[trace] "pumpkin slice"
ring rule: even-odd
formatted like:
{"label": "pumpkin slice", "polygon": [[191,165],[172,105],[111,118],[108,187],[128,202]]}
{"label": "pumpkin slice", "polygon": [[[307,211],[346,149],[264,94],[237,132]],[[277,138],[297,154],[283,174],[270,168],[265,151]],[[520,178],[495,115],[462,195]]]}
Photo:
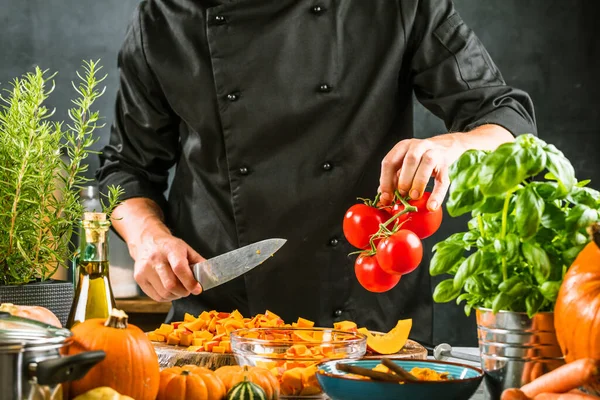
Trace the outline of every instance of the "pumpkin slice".
{"label": "pumpkin slice", "polygon": [[407,319],[405,320],[399,320],[396,326],[386,334],[382,335],[374,335],[365,328],[360,328],[358,332],[367,335],[367,345],[368,349],[378,354],[387,355],[397,353],[403,348],[407,341],[412,327],[412,319]]}

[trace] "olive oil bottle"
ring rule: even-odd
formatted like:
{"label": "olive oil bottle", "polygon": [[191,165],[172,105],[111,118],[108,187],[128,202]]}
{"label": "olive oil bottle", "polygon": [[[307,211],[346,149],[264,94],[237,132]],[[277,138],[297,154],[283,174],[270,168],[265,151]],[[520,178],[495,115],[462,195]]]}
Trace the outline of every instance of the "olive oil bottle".
{"label": "olive oil bottle", "polygon": [[76,257],[77,281],[74,299],[67,322],[67,328],[71,328],[79,323],[92,318],[105,318],[109,316],[110,312],[116,305],[109,278],[109,255],[108,232],[110,224],[105,213],[85,212],[81,224],[81,230],[79,240],[79,247]]}

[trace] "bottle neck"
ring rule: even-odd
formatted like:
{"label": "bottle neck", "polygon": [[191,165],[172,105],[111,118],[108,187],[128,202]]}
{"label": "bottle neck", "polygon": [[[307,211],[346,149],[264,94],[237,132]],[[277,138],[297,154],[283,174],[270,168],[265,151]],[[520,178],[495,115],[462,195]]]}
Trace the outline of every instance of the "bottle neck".
{"label": "bottle neck", "polygon": [[109,250],[108,241],[109,237],[108,232],[108,228],[107,224],[91,223],[88,221],[84,221],[80,238],[79,255],[79,261],[84,263],[91,262],[103,262],[109,260]]}

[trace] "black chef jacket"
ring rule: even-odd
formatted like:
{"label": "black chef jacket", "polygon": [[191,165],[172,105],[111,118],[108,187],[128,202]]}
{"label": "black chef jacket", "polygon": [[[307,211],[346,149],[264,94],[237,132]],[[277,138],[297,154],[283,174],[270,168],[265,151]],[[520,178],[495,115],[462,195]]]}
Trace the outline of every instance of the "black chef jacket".
{"label": "black chef jacket", "polygon": [[[117,183],[125,189],[125,198],[148,197],[164,208],[171,231],[207,258],[265,238],[280,237],[289,240],[274,257],[244,276],[201,294],[175,301],[171,319],[181,319],[185,311],[196,314],[209,308],[224,311],[239,309],[245,316],[272,310],[290,323],[300,316],[313,320],[320,326],[331,326],[333,322],[349,318],[371,329],[388,331],[398,319],[413,318],[413,337],[427,342],[431,339],[432,301],[427,264],[405,277],[393,290],[379,295],[365,291],[354,277],[352,249],[343,237],[342,222],[345,211],[359,197],[374,197],[378,185],[381,159],[398,141],[413,137],[412,93],[432,112],[444,120],[449,131],[467,131],[485,123],[499,124],[515,134],[535,131],[533,108],[528,94],[508,86],[475,34],[465,25],[449,0],[149,0],[140,2],[119,55],[120,85],[116,103],[116,116],[109,144],[103,151],[101,167],[97,175],[101,187]],[[163,194],[168,186],[168,169],[177,166],[167,201]]]}

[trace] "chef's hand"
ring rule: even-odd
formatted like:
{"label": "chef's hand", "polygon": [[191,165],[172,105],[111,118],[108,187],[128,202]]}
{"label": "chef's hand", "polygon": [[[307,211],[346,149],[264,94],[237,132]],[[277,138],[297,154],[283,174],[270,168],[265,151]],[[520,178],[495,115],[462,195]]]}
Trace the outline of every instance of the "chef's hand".
{"label": "chef's hand", "polygon": [[155,301],[168,302],[194,294],[200,294],[202,289],[199,283],[195,280],[190,265],[205,260],[182,240],[173,236],[163,222],[162,212],[156,203],[149,199],[143,198],[133,198],[125,201],[114,210],[112,216],[112,224],[127,243],[130,254],[135,261],[134,268],[134,278],[143,291]]}
{"label": "chef's hand", "polygon": [[484,124],[468,132],[450,133],[426,139],[411,139],[400,141],[384,158],[382,162],[379,191],[381,192],[380,200],[383,205],[391,204],[396,188],[402,196],[408,195],[413,199],[419,199],[423,194],[430,178],[434,177],[435,184],[427,204],[428,210],[436,210],[442,203],[450,185],[448,173],[449,168],[467,149],[493,150],[503,143],[515,140],[511,132],[501,126],[493,124]]}
{"label": "chef's hand", "polygon": [[441,205],[448,190],[449,186],[448,168],[465,150],[452,134],[448,134],[428,139],[410,139],[401,141],[383,158],[380,180],[381,203],[385,205],[391,204],[396,188],[402,196],[409,195],[411,199],[418,199],[422,196],[431,177],[435,179],[434,188],[427,204],[428,209],[435,210]]}
{"label": "chef's hand", "polygon": [[131,254],[135,261],[134,270],[134,277],[136,281],[147,295],[157,301],[169,302],[192,294],[196,295],[201,293],[201,287],[194,277],[190,265],[205,260],[182,240],[171,235],[171,233],[160,228],[152,228],[141,236],[141,240],[137,243],[133,243],[129,246]]}

